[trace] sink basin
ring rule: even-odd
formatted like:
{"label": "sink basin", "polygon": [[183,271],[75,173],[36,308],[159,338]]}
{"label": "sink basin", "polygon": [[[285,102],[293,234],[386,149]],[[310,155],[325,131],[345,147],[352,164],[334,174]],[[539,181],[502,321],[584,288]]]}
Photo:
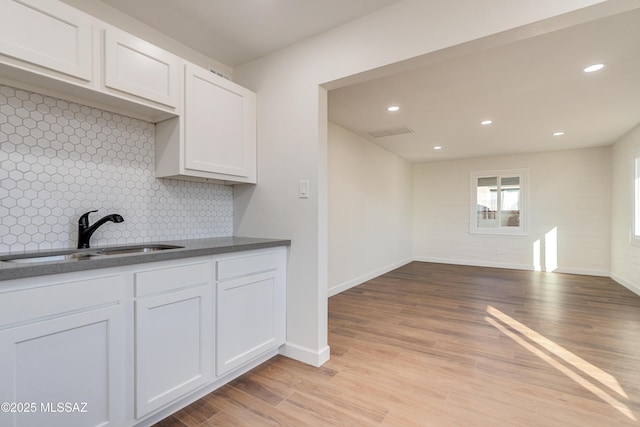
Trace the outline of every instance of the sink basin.
{"label": "sink basin", "polygon": [[41,263],[45,262],[68,261],[81,260],[85,259],[89,259],[96,256],[96,254],[91,252],[76,252],[76,253],[53,255],[33,256],[28,256],[15,258],[3,259],[0,261],[11,263],[15,263],[19,264],[26,263]]}
{"label": "sink basin", "polygon": [[183,246],[157,244],[151,244],[149,245],[141,245],[117,247],[92,250],[92,251],[85,250],[77,252],[65,253],[61,254],[43,255],[8,256],[0,259],[1,262],[20,264],[39,263],[67,261],[75,261],[86,260],[98,257],[113,255],[121,255],[141,253],[147,253],[171,249],[181,249]]}
{"label": "sink basin", "polygon": [[101,255],[120,255],[124,254],[145,253],[165,250],[170,249],[182,249],[184,246],[166,245],[157,245],[143,245],[123,247],[110,248],[102,249],[96,252],[96,254]]}

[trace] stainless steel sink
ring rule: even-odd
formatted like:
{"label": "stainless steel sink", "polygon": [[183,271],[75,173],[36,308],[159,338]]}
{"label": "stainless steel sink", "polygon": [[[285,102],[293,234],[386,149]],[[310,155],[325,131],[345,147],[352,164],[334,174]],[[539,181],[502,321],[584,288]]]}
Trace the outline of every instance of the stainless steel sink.
{"label": "stainless steel sink", "polygon": [[182,246],[168,245],[142,245],[122,247],[110,248],[102,249],[94,253],[101,255],[120,255],[124,254],[145,253],[165,250],[170,249],[179,249],[183,248]]}
{"label": "stainless steel sink", "polygon": [[10,255],[0,258],[0,262],[20,264],[39,263],[67,261],[76,261],[93,259],[105,256],[133,254],[140,253],[148,253],[170,249],[180,249],[184,246],[167,245],[161,244],[151,244],[147,245],[138,245],[98,249],[90,251],[85,250],[59,254],[41,255]]}
{"label": "stainless steel sink", "polygon": [[24,263],[41,263],[46,262],[69,261],[73,261],[87,259],[97,256],[95,253],[89,252],[76,252],[74,253],[66,254],[34,256],[28,256],[4,259],[0,259],[0,261],[4,262],[21,264]]}

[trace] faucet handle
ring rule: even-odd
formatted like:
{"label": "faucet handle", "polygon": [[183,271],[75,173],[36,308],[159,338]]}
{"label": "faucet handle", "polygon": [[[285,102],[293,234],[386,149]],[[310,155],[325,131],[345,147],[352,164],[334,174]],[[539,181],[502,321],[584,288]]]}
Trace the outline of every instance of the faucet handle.
{"label": "faucet handle", "polygon": [[89,214],[94,213],[99,211],[97,210],[90,210],[92,211],[85,212],[79,219],[79,224],[83,226],[88,227],[89,223]]}

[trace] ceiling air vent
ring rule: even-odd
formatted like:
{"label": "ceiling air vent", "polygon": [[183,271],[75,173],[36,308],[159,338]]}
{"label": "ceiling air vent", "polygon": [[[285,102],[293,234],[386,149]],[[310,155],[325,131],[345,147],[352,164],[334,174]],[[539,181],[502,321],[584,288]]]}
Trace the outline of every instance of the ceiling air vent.
{"label": "ceiling air vent", "polygon": [[369,137],[374,138],[378,138],[398,135],[410,133],[414,133],[414,130],[407,126],[403,126],[403,127],[388,129],[381,130],[369,132],[366,133]]}

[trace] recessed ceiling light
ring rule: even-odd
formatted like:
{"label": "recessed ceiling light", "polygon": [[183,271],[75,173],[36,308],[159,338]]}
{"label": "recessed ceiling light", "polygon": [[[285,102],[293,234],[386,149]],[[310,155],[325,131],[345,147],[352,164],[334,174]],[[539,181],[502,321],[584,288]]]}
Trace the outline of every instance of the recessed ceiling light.
{"label": "recessed ceiling light", "polygon": [[398,106],[391,106],[387,108],[387,111],[392,112],[398,111],[401,108]]}
{"label": "recessed ceiling light", "polygon": [[602,69],[605,65],[601,63],[597,64],[594,64],[586,67],[583,71],[587,73],[589,73],[597,71]]}
{"label": "recessed ceiling light", "polygon": [[563,131],[557,131],[559,132],[555,132],[554,131],[553,136],[561,136],[565,134]]}
{"label": "recessed ceiling light", "polygon": [[433,150],[441,150],[442,148],[442,146],[435,146],[434,145]]}
{"label": "recessed ceiling light", "polygon": [[489,125],[493,123],[492,120],[485,120],[481,122],[481,125]]}

